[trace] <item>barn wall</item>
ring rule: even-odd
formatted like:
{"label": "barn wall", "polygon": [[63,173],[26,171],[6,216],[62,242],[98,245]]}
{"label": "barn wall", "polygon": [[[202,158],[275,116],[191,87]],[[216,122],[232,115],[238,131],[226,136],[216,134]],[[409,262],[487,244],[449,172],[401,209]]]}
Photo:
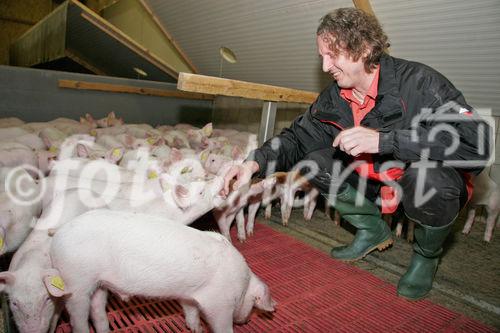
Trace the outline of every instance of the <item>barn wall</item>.
{"label": "barn wall", "polygon": [[11,43],[13,42],[36,23],[50,13],[55,6],[51,0],[2,0],[0,3],[0,65],[9,65],[9,48]]}
{"label": "barn wall", "polygon": [[[262,111],[263,101],[242,98],[219,96],[214,100],[214,105],[213,120],[214,126],[221,128],[229,128],[258,134],[259,130],[260,122]],[[309,105],[296,103],[278,103],[274,132],[276,135],[284,128],[289,126],[292,121],[299,115],[306,111]]]}
{"label": "barn wall", "polygon": [[202,125],[210,121],[212,117],[212,101],[183,99],[161,97],[122,93],[114,93],[84,90],[64,89],[58,88],[58,79],[106,83],[151,88],[176,90],[175,84],[108,77],[35,69],[5,66],[0,66],[0,117],[18,117],[26,121],[47,121],[59,117],[65,117],[77,119],[86,113],[90,113],[95,117],[103,117],[111,111],[124,118],[126,122],[131,123],[145,122],[152,125],[165,124],[176,124],[182,122],[197,125]]}

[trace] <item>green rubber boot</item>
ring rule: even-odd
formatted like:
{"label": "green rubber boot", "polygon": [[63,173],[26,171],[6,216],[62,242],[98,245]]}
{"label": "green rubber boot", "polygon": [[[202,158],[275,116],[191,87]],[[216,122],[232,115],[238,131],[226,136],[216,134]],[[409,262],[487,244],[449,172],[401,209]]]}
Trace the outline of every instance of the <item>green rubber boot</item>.
{"label": "green rubber boot", "polygon": [[423,225],[416,223],[415,234],[415,242],[413,247],[414,251],[408,270],[399,281],[397,291],[398,295],[411,300],[418,300],[424,298],[431,290],[435,274],[438,266],[439,258],[442,252],[442,245],[449,233],[451,229],[453,222],[445,226],[439,227],[434,227]]}
{"label": "green rubber boot", "polygon": [[356,205],[355,203],[358,192],[351,186],[347,184],[347,188],[335,197],[326,196],[329,201],[345,220],[358,229],[354,239],[350,245],[333,248],[330,253],[333,258],[345,261],[355,261],[363,258],[368,254],[376,249],[381,251],[390,246],[393,242],[391,231],[386,222],[381,219],[381,215],[379,210],[374,203],[363,197],[361,205]]}

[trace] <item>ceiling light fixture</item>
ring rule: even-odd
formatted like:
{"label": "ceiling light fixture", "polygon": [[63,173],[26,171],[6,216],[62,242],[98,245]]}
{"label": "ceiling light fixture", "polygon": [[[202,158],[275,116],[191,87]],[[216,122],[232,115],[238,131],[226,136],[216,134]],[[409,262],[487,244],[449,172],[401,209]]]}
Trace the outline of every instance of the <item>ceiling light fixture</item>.
{"label": "ceiling light fixture", "polygon": [[222,77],[222,72],[223,60],[225,60],[228,62],[233,64],[237,62],[237,58],[233,51],[227,47],[221,46],[219,50],[220,58],[220,64],[219,73],[219,77]]}

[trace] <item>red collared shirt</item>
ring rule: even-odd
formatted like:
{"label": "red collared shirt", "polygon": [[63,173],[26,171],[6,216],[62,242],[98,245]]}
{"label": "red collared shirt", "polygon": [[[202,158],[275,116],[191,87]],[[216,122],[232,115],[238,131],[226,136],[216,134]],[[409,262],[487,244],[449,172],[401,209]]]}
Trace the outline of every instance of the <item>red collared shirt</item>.
{"label": "red collared shirt", "polygon": [[362,104],[353,94],[353,88],[345,89],[341,89],[340,92],[341,97],[349,103],[353,113],[354,123],[355,126],[359,126],[362,119],[372,110],[375,105],[375,101],[378,93],[378,85],[379,77],[380,67],[379,65],[375,71],[375,75]]}

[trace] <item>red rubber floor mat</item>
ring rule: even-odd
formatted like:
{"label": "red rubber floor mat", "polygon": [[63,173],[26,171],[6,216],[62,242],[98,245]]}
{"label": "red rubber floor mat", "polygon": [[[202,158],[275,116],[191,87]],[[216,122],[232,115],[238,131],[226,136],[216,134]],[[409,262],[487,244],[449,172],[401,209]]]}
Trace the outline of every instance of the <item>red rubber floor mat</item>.
{"label": "red rubber floor mat", "polygon": [[[245,244],[237,242],[234,227],[232,235],[235,245],[244,255],[253,271],[269,285],[274,299],[278,302],[277,311],[273,314],[252,313],[250,323],[235,327],[235,332],[315,332],[496,332],[495,330],[461,314],[452,311],[428,301],[410,302],[396,296],[395,286],[387,283],[365,271],[332,259],[327,255],[289,236],[278,232],[266,226],[257,223],[255,233]],[[174,301],[160,301],[136,297],[125,303],[114,297],[110,297],[108,304],[108,315],[111,330],[122,332],[188,332],[179,304]],[[57,327],[57,333],[71,332],[70,324],[63,322]]]}

